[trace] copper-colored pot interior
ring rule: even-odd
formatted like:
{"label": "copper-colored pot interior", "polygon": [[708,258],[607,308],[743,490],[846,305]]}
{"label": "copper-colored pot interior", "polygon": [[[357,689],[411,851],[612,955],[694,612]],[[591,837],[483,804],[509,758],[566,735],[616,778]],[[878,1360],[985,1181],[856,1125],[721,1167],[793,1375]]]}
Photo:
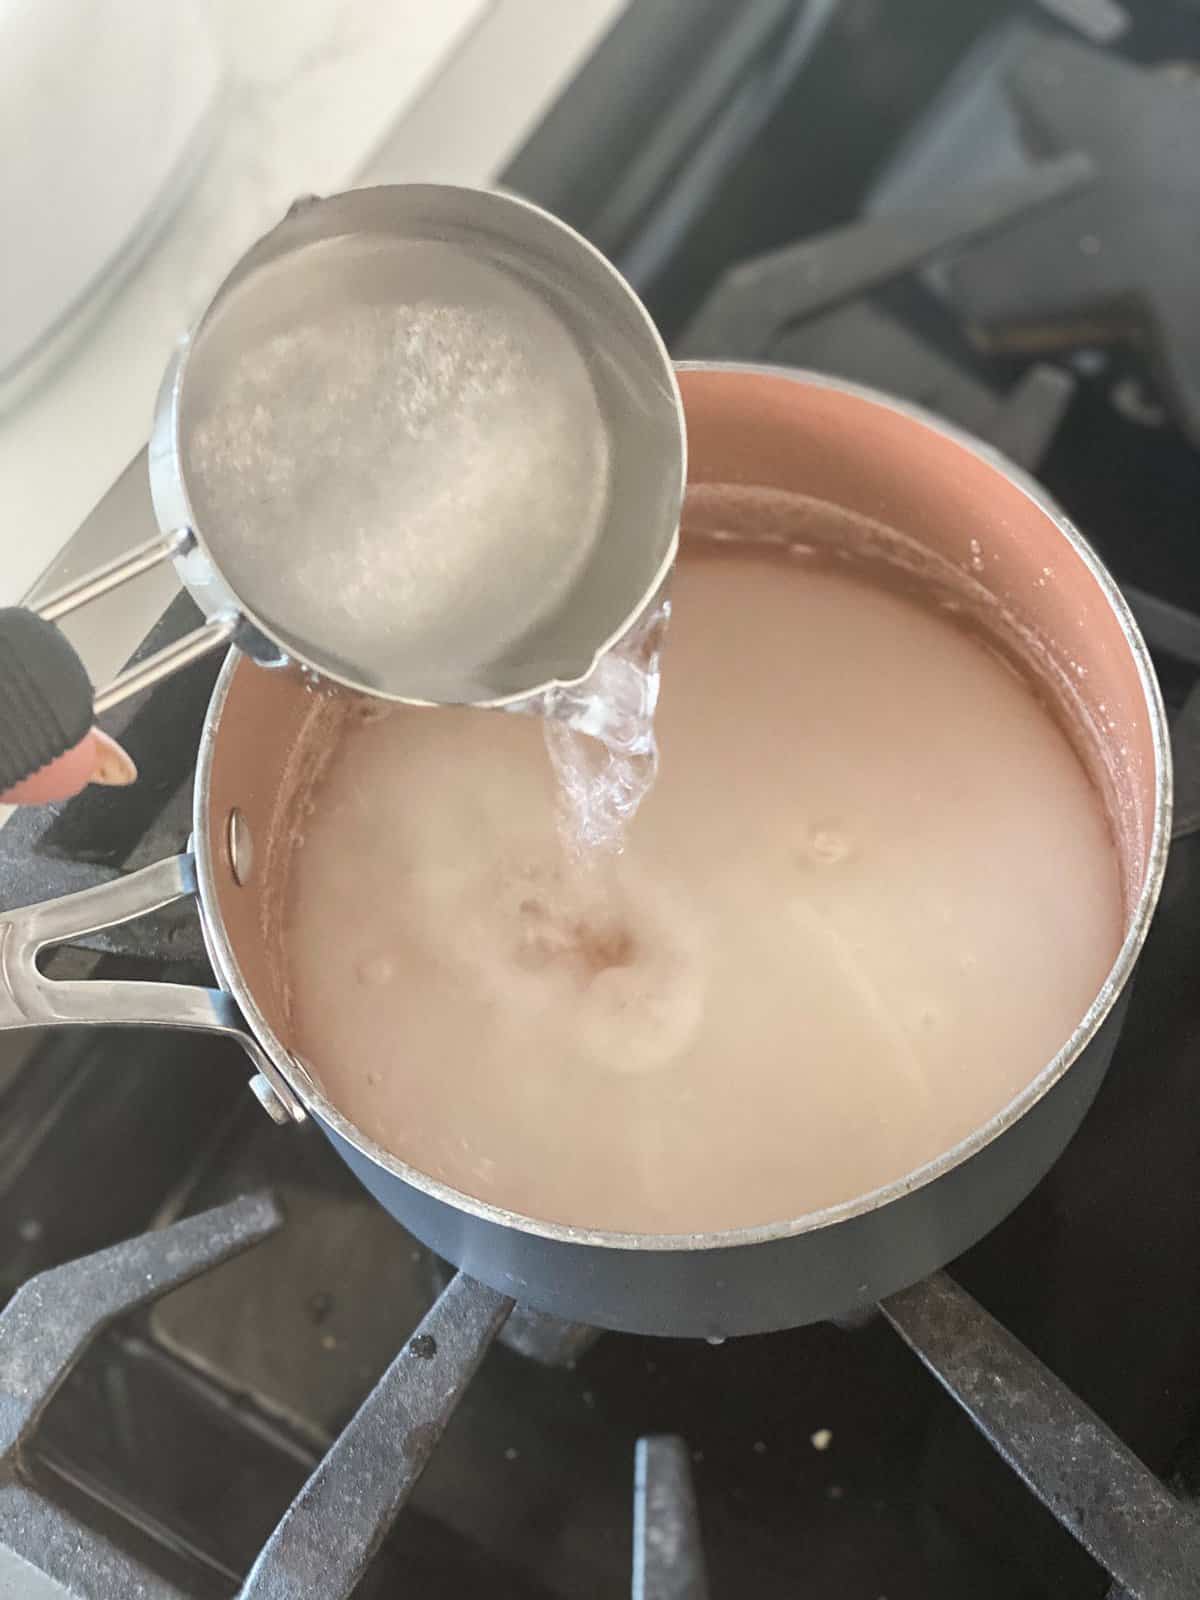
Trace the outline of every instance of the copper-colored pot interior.
{"label": "copper-colored pot interior", "polygon": [[[1156,800],[1154,724],[1132,646],[1097,576],[1043,507],[998,467],[911,416],[852,392],[760,373],[699,369],[680,374],[689,435],[690,483],[756,485],[818,497],[886,524],[973,575],[1036,638],[1043,661],[1073,693],[1075,735],[1085,759],[1104,784],[1123,872],[1127,918],[1132,918],[1150,863]],[[274,942],[287,854],[298,827],[291,800],[312,756],[301,737],[321,702],[296,673],[264,671],[244,661],[236,669],[216,732],[206,830],[218,905],[238,972],[270,1029],[287,1044],[285,1005]],[[245,886],[232,877],[227,843],[228,817],[239,807],[254,842],[254,868]]]}

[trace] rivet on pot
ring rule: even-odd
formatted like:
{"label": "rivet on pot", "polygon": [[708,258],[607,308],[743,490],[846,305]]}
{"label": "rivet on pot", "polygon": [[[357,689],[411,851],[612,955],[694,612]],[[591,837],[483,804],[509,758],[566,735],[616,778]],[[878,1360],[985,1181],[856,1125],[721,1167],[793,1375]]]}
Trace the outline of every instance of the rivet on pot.
{"label": "rivet on pot", "polygon": [[227,824],[227,851],[230,868],[236,884],[243,886],[249,881],[253,868],[253,840],[243,814],[235,806],[229,813]]}

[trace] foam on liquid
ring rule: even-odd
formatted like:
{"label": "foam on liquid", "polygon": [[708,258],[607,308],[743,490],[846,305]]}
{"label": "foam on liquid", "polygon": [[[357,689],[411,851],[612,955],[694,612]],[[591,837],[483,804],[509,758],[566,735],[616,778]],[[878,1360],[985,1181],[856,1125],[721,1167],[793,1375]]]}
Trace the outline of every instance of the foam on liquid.
{"label": "foam on liquid", "polygon": [[858,572],[755,549],[692,547],[678,561],[657,728],[662,767],[620,854],[582,871],[556,828],[557,787],[534,719],[463,710],[404,710],[348,726],[317,787],[303,845],[294,852],[285,932],[293,1041],[337,1106],[382,1147],[460,1190],[519,1212],[584,1227],[674,1234],[782,1221],[869,1192],[937,1157],[998,1110],[1060,1049],[1097,993],[1122,938],[1117,859],[1101,802],[1065,736],[1023,678],[955,623]]}

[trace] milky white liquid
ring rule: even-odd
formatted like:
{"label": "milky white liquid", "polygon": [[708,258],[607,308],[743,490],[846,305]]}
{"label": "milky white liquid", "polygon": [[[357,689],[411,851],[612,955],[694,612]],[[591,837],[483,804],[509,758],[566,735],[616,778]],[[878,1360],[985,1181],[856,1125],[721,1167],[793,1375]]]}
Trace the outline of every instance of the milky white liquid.
{"label": "milky white liquid", "polygon": [[556,790],[537,721],[485,712],[405,709],[349,727],[316,790],[304,841],[293,857],[285,935],[294,1042],[340,1110],[383,1147],[464,1192],[533,1216],[586,1227],[672,1233],[770,1223],[854,1198],[934,1159],[1007,1103],[1061,1047],[1092,1001],[1118,949],[1123,922],[1116,857],[1100,801],[1065,737],[1025,683],[988,648],[940,615],[855,573],[752,550],[698,553],[693,545],[676,567],[657,726],[662,766],[629,832],[624,853],[582,869],[566,855],[555,823]]}

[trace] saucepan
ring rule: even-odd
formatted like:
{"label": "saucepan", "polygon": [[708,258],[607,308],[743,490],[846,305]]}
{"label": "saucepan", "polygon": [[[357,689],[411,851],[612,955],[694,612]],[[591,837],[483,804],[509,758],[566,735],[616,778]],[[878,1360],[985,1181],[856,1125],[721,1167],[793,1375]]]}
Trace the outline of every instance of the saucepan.
{"label": "saucepan", "polygon": [[[1112,1056],[1134,969],[1160,889],[1169,835],[1171,777],[1163,708],[1145,646],[1115,583],[1078,533],[1037,485],[990,449],[905,403],[815,374],[735,366],[681,367],[692,483],[738,483],[806,493],[873,517],[966,569],[979,540],[992,558],[980,577],[1046,658],[1084,664],[1073,714],[1089,765],[1103,776],[1125,893],[1125,934],[1114,966],[1068,1040],[1003,1109],[917,1171],[835,1207],[760,1227],[678,1236],[613,1234],[510,1213],[446,1186],[374,1145],[325,1095],[316,1074],[290,1050],[275,940],[287,858],[289,802],[300,733],[312,711],[312,690],[296,672],[263,673],[233,650],[220,675],[204,725],[195,783],[192,849],[106,886],[14,912],[0,923],[0,1025],[122,1023],[212,1030],[239,1038],[254,1065],[253,1088],[276,1121],[311,1118],[382,1206],[440,1256],[525,1305],[573,1321],[643,1333],[721,1338],[852,1314],[936,1269],[975,1242],[1022,1200],[1062,1152],[1094,1099]],[[38,951],[82,932],[118,923],[194,893],[218,988],[136,982],[54,981],[37,970]]]}

